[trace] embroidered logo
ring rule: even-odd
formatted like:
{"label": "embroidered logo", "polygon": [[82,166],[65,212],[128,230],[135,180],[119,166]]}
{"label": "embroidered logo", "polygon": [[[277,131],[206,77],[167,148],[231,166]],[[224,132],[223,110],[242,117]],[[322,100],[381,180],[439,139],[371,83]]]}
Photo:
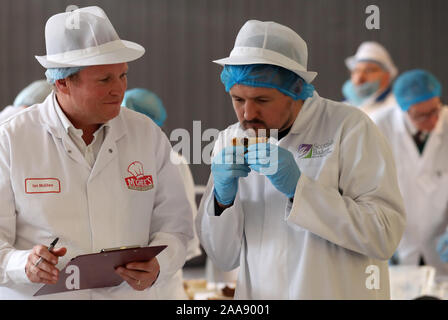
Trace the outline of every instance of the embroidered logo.
{"label": "embroidered logo", "polygon": [[312,149],[313,145],[311,144],[301,144],[298,149],[298,157],[301,158],[311,158],[312,154]]}
{"label": "embroidered logo", "polygon": [[323,157],[329,154],[333,151],[333,140],[331,140],[323,144],[300,144],[298,148],[298,153],[297,157],[300,158],[306,159],[307,158],[318,158]]}
{"label": "embroidered logo", "polygon": [[151,189],[154,187],[153,183],[153,179],[151,175],[144,175],[144,172],[142,163],[138,161],[134,161],[129,165],[127,171],[133,176],[125,178],[126,183],[128,188],[132,190],[142,191],[146,191]]}

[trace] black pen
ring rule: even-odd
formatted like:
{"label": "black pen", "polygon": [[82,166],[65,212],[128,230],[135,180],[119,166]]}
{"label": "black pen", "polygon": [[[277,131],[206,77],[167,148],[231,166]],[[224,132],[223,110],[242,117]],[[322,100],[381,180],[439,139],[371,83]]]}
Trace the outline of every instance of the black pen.
{"label": "black pen", "polygon": [[[53,240],[53,241],[48,248],[48,251],[50,251],[50,253],[58,241],[59,240],[58,236],[57,238]],[[42,262],[43,258],[41,256],[35,264],[35,266],[37,266]]]}

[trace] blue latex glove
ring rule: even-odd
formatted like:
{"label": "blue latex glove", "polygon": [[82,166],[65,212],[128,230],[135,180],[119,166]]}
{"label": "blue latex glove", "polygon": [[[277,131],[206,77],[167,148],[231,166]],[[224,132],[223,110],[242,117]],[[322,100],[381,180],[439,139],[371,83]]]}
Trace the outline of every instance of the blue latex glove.
{"label": "blue latex glove", "polygon": [[264,175],[269,179],[276,189],[283,193],[289,198],[293,198],[301,173],[295,161],[293,154],[286,149],[269,143],[260,143],[258,144],[254,144],[248,147],[248,151],[245,156],[250,168]]}
{"label": "blue latex glove", "polygon": [[439,239],[437,247],[437,251],[440,257],[443,262],[448,262],[448,232],[447,232]]}
{"label": "blue latex glove", "polygon": [[216,199],[220,204],[229,205],[234,202],[238,188],[238,179],[241,177],[247,177],[250,171],[250,169],[245,161],[244,154],[245,150],[243,146],[231,146],[223,149],[212,159],[211,170],[214,181],[214,194]]}

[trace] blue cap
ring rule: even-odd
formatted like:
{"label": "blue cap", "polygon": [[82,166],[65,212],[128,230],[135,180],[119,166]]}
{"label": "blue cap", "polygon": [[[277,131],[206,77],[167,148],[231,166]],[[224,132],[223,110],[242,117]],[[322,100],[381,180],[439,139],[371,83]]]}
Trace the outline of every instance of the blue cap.
{"label": "blue cap", "polygon": [[393,92],[399,105],[403,111],[408,111],[412,105],[428,100],[432,98],[441,96],[441,84],[434,75],[427,71],[419,69],[416,69],[405,72],[397,78],[393,86]]}
{"label": "blue cap", "polygon": [[167,117],[166,109],[165,109],[161,100],[156,94],[146,89],[140,88],[135,88],[126,91],[121,105],[138,112],[144,114],[152,119],[158,126],[162,126],[165,121]]}

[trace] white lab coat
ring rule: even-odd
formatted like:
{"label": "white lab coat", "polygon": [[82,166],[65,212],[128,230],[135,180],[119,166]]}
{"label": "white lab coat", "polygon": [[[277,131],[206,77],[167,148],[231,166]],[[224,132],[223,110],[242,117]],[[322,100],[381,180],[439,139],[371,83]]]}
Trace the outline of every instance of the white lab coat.
{"label": "white lab coat", "polygon": [[406,125],[405,113],[397,106],[393,106],[372,115],[372,118],[387,138],[391,146],[396,161],[399,184],[404,200],[407,217],[407,225],[402,239],[398,249],[398,256],[400,263],[418,265],[420,254],[424,257],[425,263],[436,268],[436,277],[443,276],[448,276],[448,264],[442,262],[436,250],[437,240],[446,230],[448,222],[448,111],[446,107],[442,108],[441,114],[434,130],[430,135],[420,156],[418,149]]}
{"label": "white lab coat", "polygon": [[394,95],[391,90],[384,98],[378,101],[378,94],[376,94],[372,97],[368,99],[359,107],[360,109],[370,116],[371,114],[376,112],[389,106],[398,104],[397,103]]}
{"label": "white lab coat", "polygon": [[[194,180],[187,161],[183,156],[172,150],[171,159],[177,166],[181,174],[187,195],[193,214],[193,220],[197,215],[197,207],[195,197],[195,189]],[[180,268],[171,279],[167,280],[158,292],[158,299],[174,300],[172,299],[185,300],[189,298],[185,291],[183,284],[183,272]],[[201,253],[199,239],[195,231],[193,239],[188,242],[187,247],[186,261],[202,254]]]}
{"label": "white lab coat", "polygon": [[[373,94],[372,96],[368,98],[360,105],[356,107],[363,111],[370,116],[372,114],[389,106],[397,104],[396,99],[391,89],[388,89],[388,93],[386,94],[383,92]],[[349,100],[342,101],[347,104],[351,104]],[[382,98],[383,93],[386,95]]]}
{"label": "white lab coat", "polygon": [[0,113],[0,123],[4,122],[6,120],[12,116],[16,114],[25,109],[25,107],[21,106],[6,106]]}
{"label": "white lab coat", "polygon": [[[233,206],[225,210],[221,216],[214,216],[213,180],[211,176],[199,209],[196,225],[202,245],[215,264],[227,270],[240,266],[236,290],[236,299],[389,299],[388,259],[394,252],[401,238],[405,222],[403,203],[399,192],[393,157],[385,140],[376,127],[367,116],[356,108],[322,98],[315,92],[313,97],[306,100],[288,135],[281,140],[278,145],[292,152],[302,173],[297,186],[293,204],[273,186],[267,178],[253,171],[245,178],[240,178],[238,193]],[[214,153],[218,152],[239,129],[239,124],[235,124],[220,133]],[[297,151],[302,144],[313,144],[313,157],[306,158]],[[375,286],[366,285],[374,268]]]}
{"label": "white lab coat", "polygon": [[[158,299],[157,290],[184,265],[186,254],[186,244],[192,237],[192,214],[179,172],[170,161],[170,143],[159,127],[147,117],[131,110],[122,107],[119,116],[109,121],[110,127],[92,169],[63,128],[55,110],[57,103],[52,92],[43,103],[28,108],[0,126],[0,226],[0,299],[29,299],[43,284],[31,284],[24,271],[27,257],[32,247],[37,244],[48,245],[57,235],[60,239],[57,246],[68,248],[67,254],[59,260],[58,267],[61,271],[71,258],[82,254],[98,252],[102,249],[127,245],[154,245],[165,244],[169,247],[157,256],[160,266],[160,275],[153,287],[143,291],[135,291],[125,282],[116,287],[88,290],[41,296],[46,299]],[[125,179],[133,175],[127,169],[136,160],[143,165],[143,174],[152,176],[153,188],[145,191],[133,190],[127,187]],[[52,179],[54,187],[49,189],[35,189],[30,183],[40,178]],[[48,191],[52,193],[30,193]]]}

